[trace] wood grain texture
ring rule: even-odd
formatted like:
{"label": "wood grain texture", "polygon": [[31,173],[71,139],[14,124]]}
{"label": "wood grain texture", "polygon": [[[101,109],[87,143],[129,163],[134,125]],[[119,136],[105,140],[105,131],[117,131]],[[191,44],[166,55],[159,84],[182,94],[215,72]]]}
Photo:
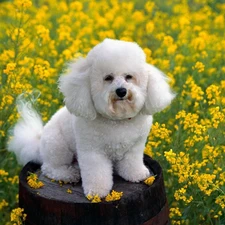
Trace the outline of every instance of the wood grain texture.
{"label": "wood grain texture", "polygon": [[[113,190],[120,192],[122,191],[123,195],[121,199],[117,201],[111,202],[90,203],[86,198],[83,193],[81,182],[77,184],[65,184],[60,186],[58,182],[53,182],[42,174],[40,170],[40,165],[31,162],[26,165],[21,172],[19,186],[19,205],[24,209],[27,216],[26,225],[157,225],[165,225],[169,223],[168,215],[169,213],[166,197],[163,179],[162,170],[159,164],[146,155],[144,159],[146,165],[157,175],[154,183],[150,186],[148,186],[143,183],[132,183],[124,180],[118,176],[114,175],[114,183]],[[39,174],[39,178],[45,185],[39,189],[32,189],[27,184],[27,176],[30,172]],[[68,188],[73,192],[70,194],[66,192]]]}

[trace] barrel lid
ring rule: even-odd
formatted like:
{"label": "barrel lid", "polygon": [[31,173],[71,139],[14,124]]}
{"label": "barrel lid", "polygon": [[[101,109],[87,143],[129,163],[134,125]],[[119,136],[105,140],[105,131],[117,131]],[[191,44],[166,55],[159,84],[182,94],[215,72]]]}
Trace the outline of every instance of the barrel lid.
{"label": "barrel lid", "polygon": [[[113,224],[118,225],[134,224],[140,225],[157,215],[166,205],[166,197],[163,179],[162,169],[158,162],[146,155],[144,157],[144,164],[157,176],[154,182],[150,187],[142,182],[138,183],[127,182],[117,175],[114,175],[114,181],[113,190],[124,193],[121,199],[117,201],[107,202],[103,199],[100,203],[91,203],[84,195],[81,182],[76,184],[70,183],[60,185],[58,181],[53,181],[43,175],[40,169],[41,165],[31,162],[28,163],[22,170],[20,174],[19,193],[19,203],[21,207],[23,207],[28,215],[28,220],[35,221],[41,220],[39,224],[44,225],[49,223],[47,217],[56,217],[56,220],[67,221],[64,223],[55,223],[58,224],[72,225],[76,219],[78,221],[74,224],[80,224],[84,225],[93,224],[94,219],[99,218],[96,224],[109,225]],[[30,173],[34,173],[38,174],[39,178],[45,185],[39,189],[32,189],[27,183],[27,177]],[[41,219],[41,215],[45,215],[45,219]],[[68,194],[68,189],[72,191]],[[114,221],[111,224],[110,220]]]}

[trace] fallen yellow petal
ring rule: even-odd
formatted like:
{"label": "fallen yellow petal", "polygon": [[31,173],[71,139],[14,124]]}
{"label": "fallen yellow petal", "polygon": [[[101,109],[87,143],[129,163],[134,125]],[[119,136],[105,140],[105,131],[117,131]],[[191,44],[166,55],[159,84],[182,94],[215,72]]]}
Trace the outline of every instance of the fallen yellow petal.
{"label": "fallen yellow petal", "polygon": [[155,180],[155,176],[152,176],[150,177],[145,180],[144,179],[144,183],[150,186],[151,185],[152,185]]}

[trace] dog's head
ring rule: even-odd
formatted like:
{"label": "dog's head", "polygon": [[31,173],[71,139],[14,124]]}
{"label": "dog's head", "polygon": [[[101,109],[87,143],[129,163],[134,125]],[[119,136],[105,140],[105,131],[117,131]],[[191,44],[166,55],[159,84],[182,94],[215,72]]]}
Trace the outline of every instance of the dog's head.
{"label": "dog's head", "polygon": [[174,96],[170,89],[166,78],[163,73],[151,65],[147,64],[145,55],[142,49],[135,43],[109,39],[105,39],[104,41],[93,48],[88,54],[86,58],[80,58],[74,63],[70,64],[69,70],[69,75],[61,76],[60,81],[60,88],[65,97],[65,102],[68,110],[76,115],[91,119],[95,119],[97,113],[105,117],[116,120],[135,117],[139,113],[147,114],[151,115],[165,108],[172,100]]}

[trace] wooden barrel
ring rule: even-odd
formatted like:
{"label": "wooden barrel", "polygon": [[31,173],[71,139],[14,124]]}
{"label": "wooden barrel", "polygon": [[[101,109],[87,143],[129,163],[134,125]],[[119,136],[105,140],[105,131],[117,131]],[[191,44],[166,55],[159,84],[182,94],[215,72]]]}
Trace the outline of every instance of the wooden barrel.
{"label": "wooden barrel", "polygon": [[[132,183],[124,180],[118,176],[114,175],[114,183],[113,190],[124,193],[121,199],[116,201],[110,202],[103,201],[99,203],[91,203],[84,195],[81,183],[75,184],[67,184],[61,185],[57,182],[53,182],[41,174],[40,165],[30,162],[23,168],[20,175],[19,190],[19,206],[22,207],[27,215],[25,225],[165,225],[169,224],[169,212],[164,185],[162,170],[158,163],[147,156],[145,156],[144,161],[147,167],[151,169],[157,176],[153,184],[150,187],[143,183]],[[39,174],[39,179],[45,184],[41,189],[33,189],[28,186],[27,181],[27,177],[30,172],[33,173]],[[71,193],[66,192],[69,188],[73,192]]]}

